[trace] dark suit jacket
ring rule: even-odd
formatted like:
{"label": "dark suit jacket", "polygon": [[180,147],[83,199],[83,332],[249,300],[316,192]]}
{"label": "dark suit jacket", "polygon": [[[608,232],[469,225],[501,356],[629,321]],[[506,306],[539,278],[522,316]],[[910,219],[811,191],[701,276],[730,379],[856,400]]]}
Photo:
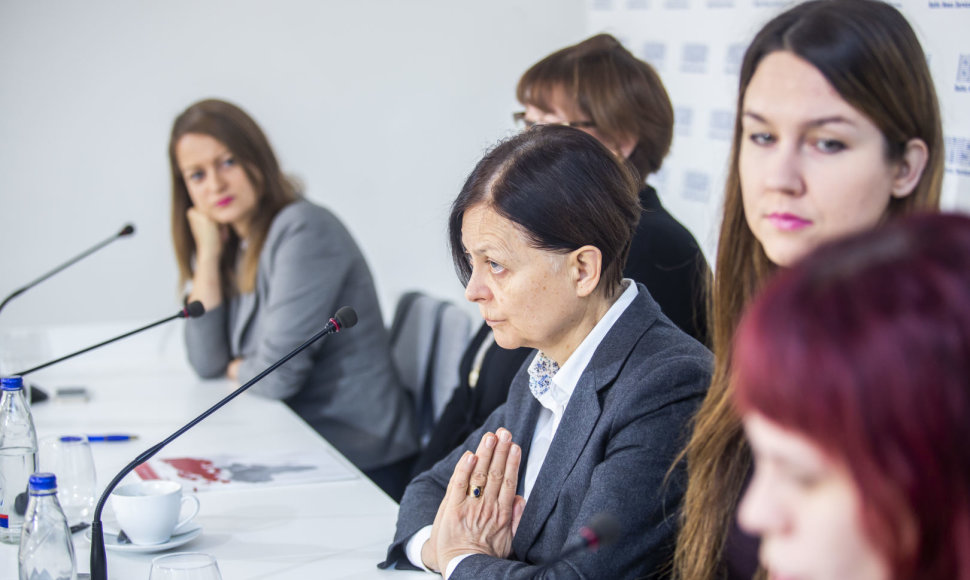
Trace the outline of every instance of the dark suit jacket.
{"label": "dark suit jacket", "polygon": [[[712,354],[661,315],[659,307],[642,285],[638,295],[605,336],[577,384],[536,481],[513,542],[508,560],[475,554],[462,561],[451,578],[532,578],[539,570],[537,564],[555,559],[565,547],[577,541],[579,529],[599,513],[609,513],[619,520],[622,528],[618,542],[594,552],[582,552],[568,557],[548,572],[552,578],[632,578],[653,573],[667,564],[673,549],[678,511],[683,493],[685,474],[681,464],[667,481],[664,477],[687,438],[687,425],[709,384]],[[524,460],[520,469],[520,487],[540,406],[530,392],[525,368],[516,375],[506,403],[493,413],[482,428],[471,435],[462,446],[411,483],[402,499],[395,538],[384,566],[396,561],[400,567],[409,567],[402,547],[422,526],[431,525],[456,462],[465,449],[474,450],[483,434],[505,426],[522,449]]]}
{"label": "dark suit jacket", "polygon": [[[710,346],[707,329],[706,294],[710,281],[710,269],[696,241],[687,229],[664,209],[653,187],[645,186],[640,192],[640,202],[643,209],[623,275],[645,285],[664,313],[680,328],[704,344]],[[466,350],[459,370],[460,383],[435,426],[431,438],[412,469],[412,477],[428,469],[450,452],[485,421],[489,414],[506,400],[512,379],[532,349],[505,350],[495,344],[488,350],[482,363],[478,385],[474,388],[469,387],[467,377],[479,348],[490,331],[484,323]]]}
{"label": "dark suit jacket", "polygon": [[692,234],[663,207],[655,190],[647,184],[640,192],[640,202],[643,209],[637,229],[634,235],[624,272],[625,276],[645,285],[664,313],[680,328],[704,344],[710,346],[707,327],[706,308],[706,293],[710,283],[710,269],[699,246]]}

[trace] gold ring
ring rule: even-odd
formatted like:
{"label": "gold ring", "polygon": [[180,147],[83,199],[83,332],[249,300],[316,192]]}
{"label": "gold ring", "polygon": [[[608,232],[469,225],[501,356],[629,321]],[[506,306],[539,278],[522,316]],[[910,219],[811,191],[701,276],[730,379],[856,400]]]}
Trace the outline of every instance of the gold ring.
{"label": "gold ring", "polygon": [[477,499],[481,497],[482,493],[482,486],[472,486],[469,490],[467,495],[473,497]]}

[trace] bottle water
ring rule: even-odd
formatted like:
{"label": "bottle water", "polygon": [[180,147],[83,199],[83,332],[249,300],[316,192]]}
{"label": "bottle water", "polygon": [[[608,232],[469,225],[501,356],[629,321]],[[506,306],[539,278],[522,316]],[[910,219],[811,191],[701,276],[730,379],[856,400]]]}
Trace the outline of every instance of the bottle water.
{"label": "bottle water", "polygon": [[27,487],[29,477],[36,470],[38,446],[34,426],[29,407],[26,401],[21,377],[5,377],[0,380],[1,393],[0,398],[0,541],[10,544],[19,544],[20,536],[28,501]]}
{"label": "bottle water", "polygon": [[72,539],[65,515],[57,499],[55,474],[50,473],[36,473],[29,477],[30,496],[20,541],[19,558],[19,580],[76,580],[76,563]]}

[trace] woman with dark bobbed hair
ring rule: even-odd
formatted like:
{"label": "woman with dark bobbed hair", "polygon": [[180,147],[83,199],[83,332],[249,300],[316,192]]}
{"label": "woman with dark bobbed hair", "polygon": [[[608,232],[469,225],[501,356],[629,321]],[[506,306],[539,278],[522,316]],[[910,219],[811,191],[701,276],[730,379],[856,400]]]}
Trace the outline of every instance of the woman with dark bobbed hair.
{"label": "woman with dark bobbed hair", "polygon": [[358,328],[336,340],[318,342],[283,365],[252,388],[252,392],[282,400],[393,497],[399,497],[407,480],[409,462],[417,449],[412,406],[392,367],[388,340],[371,273],[351,234],[330,211],[301,198],[281,170],[265,135],[252,118],[235,105],[218,99],[195,103],[178,116],[172,129],[169,152],[172,181],[172,233],[182,281],[190,284],[187,300],[201,300],[208,314],[185,325],[189,362],[199,375],[247,381],[320,330],[339,307],[352,304],[359,314]]}
{"label": "woman with dark bobbed hair", "polygon": [[769,21],[755,36],[742,61],[734,139],[726,187],[713,290],[711,318],[716,359],[714,379],[698,415],[687,451],[689,480],[674,567],[680,580],[750,579],[757,568],[757,543],[736,528],[736,506],[751,472],[751,454],[743,436],[741,420],[733,406],[729,380],[733,333],[743,310],[774,272],[792,265],[821,243],[867,229],[918,210],[934,210],[939,204],[944,154],[939,107],[925,56],[911,27],[895,8],[878,0],[812,0],[792,7]]}
{"label": "woman with dark bobbed hair", "polygon": [[735,341],[731,381],[756,468],[738,512],[742,528],[761,537],[761,563],[773,577],[807,580],[970,580],[970,375],[970,217],[950,215],[930,215],[904,219],[822,248],[771,283],[742,319]]}
{"label": "woman with dark bobbed hair", "polygon": [[646,183],[647,178],[660,170],[673,141],[674,121],[673,106],[660,77],[650,64],[637,58],[610,34],[598,34],[579,43],[553,52],[529,68],[521,77],[517,87],[517,99],[526,109],[517,115],[522,128],[543,124],[564,124],[589,133],[636,170],[640,180],[638,195],[642,212],[623,271],[625,276],[645,285],[664,313],[683,330],[704,344],[709,344],[705,302],[710,282],[710,269],[698,244],[690,232],[665,209],[656,190]]}
{"label": "woman with dark bobbed hair", "polygon": [[[659,74],[647,63],[638,59],[610,35],[600,34],[547,55],[524,73],[517,86],[517,98],[526,110],[514,115],[523,130],[542,124],[566,125],[589,133],[639,174],[638,196],[642,211],[622,270],[624,276],[644,285],[663,311],[677,326],[704,344],[708,344],[706,301],[711,273],[700,247],[690,232],[665,209],[656,190],[644,181],[659,170],[670,148],[673,135],[673,108]],[[457,446],[505,400],[511,380],[529,354],[528,349],[505,350],[496,346],[487,324],[481,327],[468,345],[459,368],[460,381],[415,466],[415,474],[424,471]]]}
{"label": "woman with dark bobbed hair", "polygon": [[[409,484],[402,500],[395,539],[384,565],[441,571],[451,578],[532,578],[543,571],[556,578],[633,578],[652,573],[668,562],[683,485],[683,468],[667,472],[685,436],[685,427],[710,378],[710,352],[670,322],[644,287],[621,275],[639,214],[637,179],[615,155],[586,133],[562,126],[541,126],[525,132],[497,146],[474,168],[452,207],[448,227],[455,264],[469,300],[477,304],[499,347],[538,349],[530,363],[515,376],[507,400],[462,445]],[[614,518],[622,529],[615,543],[596,552],[569,550],[581,531],[597,516]]]}

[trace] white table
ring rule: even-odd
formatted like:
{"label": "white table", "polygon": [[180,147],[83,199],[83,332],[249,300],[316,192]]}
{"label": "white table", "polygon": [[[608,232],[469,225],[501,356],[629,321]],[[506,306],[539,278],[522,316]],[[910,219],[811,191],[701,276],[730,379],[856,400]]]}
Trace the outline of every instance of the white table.
{"label": "white table", "polygon": [[[164,449],[159,455],[236,453],[331,454],[353,469],[357,476],[354,480],[248,490],[198,492],[201,508],[196,521],[204,528],[201,536],[171,551],[200,551],[216,556],[224,580],[284,578],[354,578],[429,578],[425,573],[377,570],[392,537],[398,506],[282,403],[245,393]],[[129,356],[123,351],[87,357],[82,365],[71,360],[30,377],[50,391],[56,386],[85,385],[93,395],[88,403],[43,402],[32,407],[39,437],[72,433],[131,433],[140,436],[135,442],[92,444],[100,489],[129,461],[219,400],[235,387],[228,381],[200,381],[183,365]],[[109,577],[115,579],[147,579],[153,554],[108,552]],[[0,543],[0,578],[17,578],[17,547]],[[90,545],[82,531],[74,536],[79,573],[89,571]],[[109,501],[104,520],[113,520]],[[55,352],[72,352],[73,348],[59,348]]]}

